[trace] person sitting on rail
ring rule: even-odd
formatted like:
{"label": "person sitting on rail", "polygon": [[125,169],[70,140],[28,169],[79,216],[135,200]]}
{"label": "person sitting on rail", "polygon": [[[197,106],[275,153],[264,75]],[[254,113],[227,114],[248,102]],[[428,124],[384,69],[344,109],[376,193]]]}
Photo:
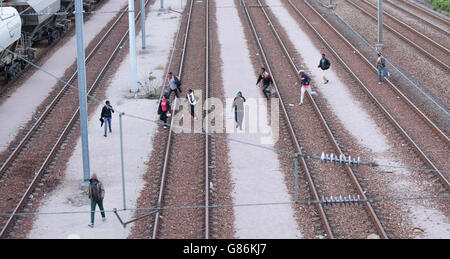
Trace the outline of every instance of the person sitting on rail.
{"label": "person sitting on rail", "polygon": [[261,82],[262,82],[259,87],[263,86],[262,87],[262,89],[263,93],[267,100],[269,100],[269,98],[268,93],[270,96],[271,92],[272,91],[268,90],[270,84],[273,84],[273,81],[270,75],[266,70],[265,68],[261,68],[261,72],[256,84],[257,85]]}

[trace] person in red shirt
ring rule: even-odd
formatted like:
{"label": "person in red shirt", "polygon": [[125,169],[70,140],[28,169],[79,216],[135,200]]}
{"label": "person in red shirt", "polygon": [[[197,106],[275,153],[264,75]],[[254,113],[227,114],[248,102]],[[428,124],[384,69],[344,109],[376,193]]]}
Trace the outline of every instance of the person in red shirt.
{"label": "person in red shirt", "polygon": [[171,108],[170,101],[163,95],[158,109],[158,113],[160,116],[160,121],[161,119],[164,123],[164,128],[167,128],[167,122],[168,114],[172,113],[171,112]]}

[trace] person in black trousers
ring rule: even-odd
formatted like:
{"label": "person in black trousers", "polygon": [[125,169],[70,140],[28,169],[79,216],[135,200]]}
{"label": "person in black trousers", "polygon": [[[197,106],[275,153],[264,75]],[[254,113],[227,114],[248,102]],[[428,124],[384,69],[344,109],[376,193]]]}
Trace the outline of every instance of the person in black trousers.
{"label": "person in black trousers", "polygon": [[158,114],[160,115],[160,121],[161,119],[164,123],[164,128],[167,128],[167,123],[168,113],[169,115],[171,111],[171,107],[170,102],[163,94],[158,110]]}
{"label": "person in black trousers", "polygon": [[[262,80],[262,89],[263,93],[267,100],[269,100],[269,98],[268,94],[270,95],[271,93],[269,89],[268,91],[269,85],[273,83],[273,81],[270,75],[265,69],[266,68],[261,68],[261,72],[257,82],[256,85],[258,85]],[[261,88],[261,85],[260,86]]]}
{"label": "person in black trousers", "polygon": [[195,115],[194,110],[195,112],[195,106],[197,103],[197,98],[196,98],[192,89],[189,89],[188,92],[187,96],[186,94],[186,99],[187,99],[191,107],[191,115],[194,120],[198,120],[198,119]]}
{"label": "person in black trousers", "polygon": [[114,113],[114,109],[113,108],[110,104],[110,101],[106,101],[106,105],[103,108],[101,114],[101,118],[103,118],[105,125],[104,137],[107,137],[107,129],[109,126],[109,130],[110,134],[112,132],[111,127],[112,113]]}

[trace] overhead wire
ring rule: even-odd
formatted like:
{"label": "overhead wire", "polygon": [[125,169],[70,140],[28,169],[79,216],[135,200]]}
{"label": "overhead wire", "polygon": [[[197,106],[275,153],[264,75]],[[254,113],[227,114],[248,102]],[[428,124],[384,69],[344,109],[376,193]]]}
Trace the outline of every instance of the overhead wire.
{"label": "overhead wire", "polygon": [[[208,135],[212,137],[243,144],[280,153],[288,154],[295,157],[302,157],[306,159],[310,159],[321,160],[321,157],[316,155],[310,154],[301,154],[277,148],[267,146],[227,137],[212,133],[208,133],[203,131],[199,131],[195,133],[201,134]],[[390,165],[380,164],[375,162],[369,161],[361,161],[359,165],[374,167],[399,168],[415,171],[434,172],[438,171],[437,170],[425,168],[415,168],[403,166]],[[78,91],[78,87],[74,86],[68,82],[54,75],[50,72],[28,60],[20,56],[19,58],[31,65],[37,69],[42,71],[55,79],[60,82],[64,83],[64,85]],[[170,126],[170,124],[128,113],[115,109],[122,115],[137,119],[142,120],[156,124]],[[192,129],[181,126],[173,125],[172,127],[182,131],[188,132]],[[98,99],[91,95],[87,94],[87,97],[99,104],[103,104],[103,101]],[[450,173],[450,170],[437,169],[442,173]],[[8,49],[4,50],[12,54],[18,54]],[[4,48],[4,47],[0,45],[0,48]],[[352,155],[355,157],[355,154]]]}
{"label": "overhead wire", "polygon": [[[209,208],[212,209],[246,207],[266,206],[295,205],[310,205],[321,204],[329,206],[354,206],[364,202],[369,202],[374,203],[379,202],[412,201],[435,200],[450,199],[450,195],[442,195],[438,196],[422,196],[400,197],[376,197],[364,199],[360,199],[356,202],[347,203],[337,203],[331,204],[322,200],[307,200],[289,201],[253,203],[229,204],[221,204],[205,206],[204,205],[182,206],[175,206],[132,208],[107,210],[103,210],[105,213],[139,211],[172,210],[201,209]],[[87,214],[96,211],[86,210],[81,210],[79,211],[65,211],[43,212],[26,212],[14,214],[16,216],[57,215],[80,214]],[[9,217],[13,215],[8,213],[0,213],[0,217]]]}

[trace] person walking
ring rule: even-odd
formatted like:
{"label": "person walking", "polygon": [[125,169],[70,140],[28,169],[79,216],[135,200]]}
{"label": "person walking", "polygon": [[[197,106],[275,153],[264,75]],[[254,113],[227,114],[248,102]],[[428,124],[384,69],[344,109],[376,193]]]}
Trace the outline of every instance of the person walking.
{"label": "person walking", "polygon": [[386,71],[386,66],[384,57],[380,54],[382,53],[378,53],[378,55],[376,65],[377,71],[378,69],[379,82],[380,86],[383,82],[383,78],[385,77],[389,77],[390,75],[390,73]]}
{"label": "person walking", "polygon": [[244,102],[246,102],[246,99],[242,96],[242,92],[238,92],[236,98],[235,96],[232,106],[232,110],[234,107],[235,111],[235,118],[236,124],[237,122],[236,128],[240,128],[241,131],[242,129],[242,124],[244,116]]}
{"label": "person walking", "polygon": [[168,95],[167,99],[170,99],[170,96],[172,92],[176,92],[175,93],[176,98],[179,98],[178,90],[181,94],[181,83],[179,79],[171,72],[169,72],[168,75],[168,86],[170,90],[170,91]]}
{"label": "person walking", "polygon": [[171,112],[171,108],[170,101],[163,95],[158,109],[158,113],[160,116],[160,121],[161,119],[164,123],[164,127],[166,130],[167,126],[167,118],[171,115],[169,115]]}
{"label": "person walking", "polygon": [[189,89],[187,96],[186,94],[186,99],[187,99],[190,105],[191,109],[191,115],[193,119],[198,120],[198,119],[195,115],[194,110],[195,112],[195,106],[197,103],[197,98],[196,98],[192,89]]}
{"label": "person walking", "polygon": [[[257,81],[256,85],[260,84],[259,86],[260,88],[262,85],[262,89],[263,93],[267,100],[269,100],[269,98],[268,94],[270,95],[271,93],[269,89],[268,91],[269,85],[273,83],[273,81],[270,75],[265,69],[266,68],[261,68],[260,76],[259,77]],[[261,85],[260,83],[261,81]]]}
{"label": "person walking", "polygon": [[109,128],[109,132],[112,133],[111,124],[112,117],[112,113],[114,113],[114,110],[110,103],[110,101],[106,101],[106,102],[103,108],[102,107],[101,117],[103,120],[105,125],[104,136],[105,137],[107,137],[107,128]]}
{"label": "person walking", "polygon": [[326,78],[326,71],[330,68],[331,64],[328,59],[325,58],[325,54],[322,54],[322,59],[321,59],[318,67],[322,69],[322,73],[324,81],[324,84],[326,84],[330,81]]}
{"label": "person walking", "polygon": [[106,219],[106,218],[104,210],[103,203],[105,192],[102,182],[99,181],[96,175],[94,173],[89,181],[89,190],[88,195],[91,200],[91,222],[88,226],[92,228],[94,227],[94,222],[96,206],[98,205],[99,208],[101,213],[103,223],[104,221],[105,223]]}
{"label": "person walking", "polygon": [[299,73],[300,78],[302,87],[301,90],[301,97],[299,105],[303,105],[304,95],[307,90],[311,95],[318,95],[317,93],[311,90],[310,81],[311,83],[311,78],[306,74],[304,70],[300,70]]}

